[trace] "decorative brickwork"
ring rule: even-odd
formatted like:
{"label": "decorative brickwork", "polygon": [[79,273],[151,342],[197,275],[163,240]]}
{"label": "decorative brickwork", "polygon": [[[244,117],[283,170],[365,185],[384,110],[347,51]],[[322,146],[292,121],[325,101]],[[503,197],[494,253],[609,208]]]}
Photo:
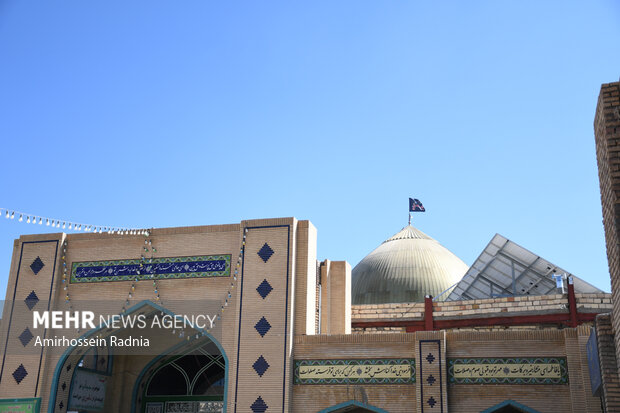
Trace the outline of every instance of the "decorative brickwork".
{"label": "decorative brickwork", "polygon": [[38,257],[31,263],[30,267],[35,275],[37,275],[44,266],[44,264],[40,258],[40,257],[36,256]]}
{"label": "decorative brickwork", "polygon": [[257,291],[263,299],[265,299],[273,289],[273,288],[265,278],[261,283],[256,289]]}
{"label": "decorative brickwork", "polygon": [[32,310],[34,307],[39,301],[39,299],[37,295],[34,290],[26,297],[24,301],[29,310]]}
{"label": "decorative brickwork", "polygon": [[28,373],[24,367],[21,363],[18,368],[12,374],[17,384],[20,384],[23,380],[28,374]]}
{"label": "decorative brickwork", "polygon": [[445,368],[444,364],[445,354],[442,354],[442,340],[419,340],[418,344],[419,356],[419,373],[421,378],[418,405],[418,412],[422,413],[427,412],[434,412],[443,413],[448,411],[445,401],[445,385],[443,382],[445,379]]}
{"label": "decorative brickwork", "polygon": [[266,263],[273,254],[274,252],[272,248],[266,243],[262,246],[262,247],[257,253],[264,262]]}

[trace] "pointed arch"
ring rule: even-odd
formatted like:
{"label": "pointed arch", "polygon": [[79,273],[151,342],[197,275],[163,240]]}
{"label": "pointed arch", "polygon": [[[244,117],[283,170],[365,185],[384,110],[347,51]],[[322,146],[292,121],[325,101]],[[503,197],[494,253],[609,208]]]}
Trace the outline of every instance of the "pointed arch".
{"label": "pointed arch", "polygon": [[359,408],[364,409],[370,412],[381,413],[388,413],[386,410],[366,404],[360,402],[355,400],[351,400],[329,407],[318,412],[319,413],[336,413],[345,409],[349,410],[351,407],[355,407]]}
{"label": "pointed arch", "polygon": [[498,411],[504,408],[511,407],[523,413],[541,413],[536,410],[512,400],[505,400],[505,401],[489,408],[482,411],[481,413],[493,413]]}

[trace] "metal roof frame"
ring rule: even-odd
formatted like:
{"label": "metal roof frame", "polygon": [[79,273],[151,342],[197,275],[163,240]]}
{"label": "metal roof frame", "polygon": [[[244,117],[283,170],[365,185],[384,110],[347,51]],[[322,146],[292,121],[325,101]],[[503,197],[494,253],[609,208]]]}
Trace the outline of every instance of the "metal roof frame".
{"label": "metal roof frame", "polygon": [[543,295],[563,293],[563,289],[556,285],[555,275],[573,276],[576,293],[602,293],[603,291],[584,281],[497,233],[458,283],[435,298],[437,300],[453,301],[529,295]]}

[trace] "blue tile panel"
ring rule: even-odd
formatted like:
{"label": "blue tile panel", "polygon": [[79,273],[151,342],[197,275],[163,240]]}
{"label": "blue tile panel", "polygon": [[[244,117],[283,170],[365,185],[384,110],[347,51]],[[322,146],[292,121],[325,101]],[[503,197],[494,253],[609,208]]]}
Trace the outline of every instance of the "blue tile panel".
{"label": "blue tile panel", "polygon": [[20,365],[12,374],[17,384],[20,384],[23,379],[29,374],[21,363]]}
{"label": "blue tile panel", "polygon": [[263,413],[267,411],[268,407],[264,400],[263,400],[261,396],[259,396],[250,407],[251,407],[253,413]]}
{"label": "blue tile panel", "polygon": [[26,297],[26,299],[24,301],[27,306],[29,309],[30,310],[40,301],[34,290]]}
{"label": "blue tile panel", "polygon": [[266,298],[273,289],[273,288],[265,278],[261,283],[256,289],[260,296],[264,299]]}
{"label": "blue tile panel", "polygon": [[231,260],[231,254],[226,255],[202,256],[164,258],[120,260],[110,261],[76,262],[72,263],[71,278],[71,283],[84,283],[93,282],[164,279],[219,277],[225,277],[230,276]]}
{"label": "blue tile panel", "polygon": [[262,260],[266,263],[271,257],[274,253],[274,252],[270,246],[266,243],[262,246],[262,247],[257,253]]}
{"label": "blue tile panel", "polygon": [[271,325],[270,324],[266,319],[267,318],[263,317],[256,323],[255,328],[259,334],[263,337],[264,337],[267,332],[271,329]]}
{"label": "blue tile panel", "polygon": [[445,395],[445,390],[442,384],[442,370],[443,370],[441,350],[442,340],[434,339],[429,340],[419,340],[417,345],[420,360],[419,367],[419,372],[421,379],[420,388],[419,386],[418,408],[421,413],[446,413],[447,411],[444,405]]}
{"label": "blue tile panel", "polygon": [[31,341],[34,336],[33,335],[27,326],[26,328],[18,337],[20,341],[24,347]]}
{"label": "blue tile panel", "polygon": [[448,370],[448,383],[465,384],[514,384],[518,385],[529,384],[537,385],[542,384],[569,384],[567,361],[565,357],[542,357],[538,358],[456,358],[447,360]]}
{"label": "blue tile panel", "polygon": [[262,355],[254,362],[253,367],[257,374],[261,377],[262,377],[269,367],[270,367],[268,363]]}
{"label": "blue tile panel", "polygon": [[38,257],[31,263],[30,267],[35,275],[37,275],[44,266],[44,264],[40,258],[40,257],[36,256]]}

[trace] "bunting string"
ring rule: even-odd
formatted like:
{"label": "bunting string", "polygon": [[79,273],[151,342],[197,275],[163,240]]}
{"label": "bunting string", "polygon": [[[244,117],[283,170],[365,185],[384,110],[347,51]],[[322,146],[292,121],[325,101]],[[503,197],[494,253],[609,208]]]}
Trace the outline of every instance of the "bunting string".
{"label": "bunting string", "polygon": [[7,219],[12,220],[17,219],[18,222],[29,224],[35,224],[58,228],[70,231],[79,231],[97,233],[104,233],[126,235],[147,235],[148,230],[143,228],[132,228],[113,226],[87,224],[76,222],[72,220],[66,220],[46,217],[5,208],[0,208],[0,217],[3,216]]}

